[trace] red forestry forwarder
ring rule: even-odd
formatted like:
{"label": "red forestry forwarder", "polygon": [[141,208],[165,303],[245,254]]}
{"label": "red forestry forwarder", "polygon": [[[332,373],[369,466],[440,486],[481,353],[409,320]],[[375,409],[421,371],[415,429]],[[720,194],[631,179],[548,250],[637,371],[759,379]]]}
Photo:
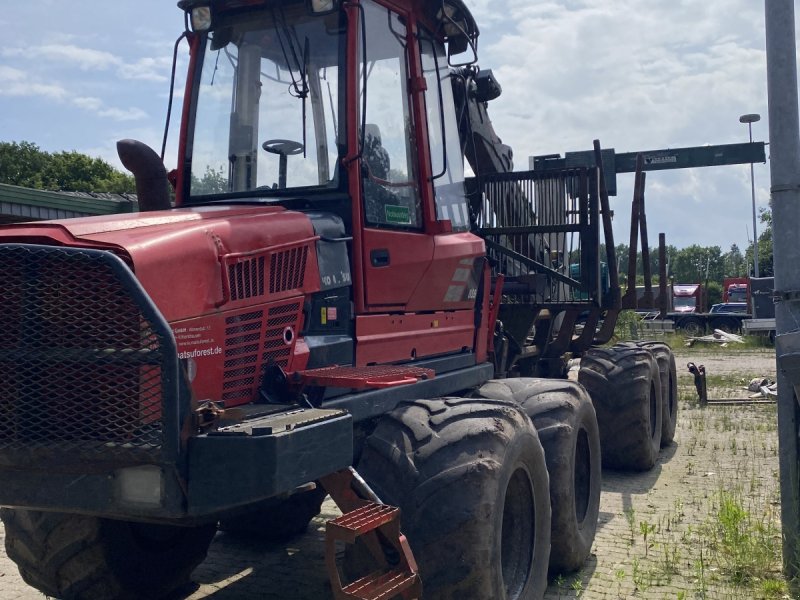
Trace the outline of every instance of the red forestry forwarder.
{"label": "red forestry forwarder", "polygon": [[[582,168],[512,173],[511,152],[494,134],[485,106],[501,93],[490,72],[476,68],[478,27],[461,0],[182,0],[191,52],[172,207],[163,163],[156,153],[135,141],[119,142],[121,161],[135,173],[142,213],[6,226],[0,230],[2,277],[0,360],[0,498],[7,550],[27,582],[48,595],[68,599],[158,598],[182,586],[205,555],[217,528],[278,539],[301,533],[330,493],[344,515],[328,523],[328,566],[334,598],[421,598],[432,599],[529,599],[542,597],[548,572],[576,570],[590,552],[598,516],[601,462],[619,468],[650,469],[675,432],[675,359],[663,343],[594,348],[609,341],[620,305],[614,254],[602,258],[611,267],[611,292],[600,286],[600,237],[613,254],[608,200],[600,169]],[[337,539],[348,544],[342,565],[334,558]],[[477,176],[464,181],[464,156]]]}

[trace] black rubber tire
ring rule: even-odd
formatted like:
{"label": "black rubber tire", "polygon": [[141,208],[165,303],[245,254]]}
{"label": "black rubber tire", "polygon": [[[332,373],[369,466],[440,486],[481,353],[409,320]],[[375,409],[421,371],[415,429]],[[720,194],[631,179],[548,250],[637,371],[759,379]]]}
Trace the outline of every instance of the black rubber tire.
{"label": "black rubber tire", "polygon": [[142,524],[69,514],[15,509],[1,509],[0,516],[5,526],[5,544],[7,554],[17,565],[24,581],[47,595],[64,600],[138,600],[159,598],[188,583],[191,573],[204,559],[216,531],[216,524],[193,527]]}
{"label": "black rubber tire", "polygon": [[608,348],[592,348],[582,357],[578,380],[589,393],[596,411],[600,435],[603,466],[618,469],[643,471],[652,468],[656,463],[660,449],[663,412],[661,402],[661,388],[657,362],[650,352],[631,343],[627,343]]}
{"label": "black rubber tire", "polygon": [[550,544],[550,497],[544,452],[530,420],[515,403],[497,400],[448,398],[406,402],[380,420],[373,434],[367,438],[358,469],[383,502],[401,507],[401,528],[408,540],[421,571],[425,600],[532,600],[542,598],[546,587]]}
{"label": "black rubber tire", "polygon": [[568,573],[581,567],[589,555],[595,537],[599,512],[601,485],[601,449],[597,418],[589,395],[581,385],[570,381],[554,379],[511,378],[487,382],[478,391],[479,396],[512,400],[518,403],[533,422],[544,450],[550,481],[550,496],[552,511],[550,569],[551,574]]}
{"label": "black rubber tire", "polygon": [[673,352],[667,343],[656,341],[639,341],[638,345],[649,350],[656,360],[658,365],[661,388],[662,406],[662,425],[661,448],[666,447],[673,442],[677,425],[678,411],[678,389],[676,363]]}
{"label": "black rubber tire", "polygon": [[306,532],[312,519],[320,514],[322,504],[327,494],[320,485],[315,489],[298,493],[286,498],[261,502],[253,506],[252,510],[221,518],[219,526],[220,530],[230,534],[268,541],[285,542]]}
{"label": "black rubber tire", "polygon": [[681,321],[679,329],[683,334],[692,337],[696,337],[704,335],[705,329],[703,322],[696,318],[688,318]]}
{"label": "black rubber tire", "polygon": [[741,333],[741,322],[735,319],[729,317],[727,318],[721,317],[713,320],[709,323],[709,327],[712,331],[718,329],[726,333],[739,334]]}

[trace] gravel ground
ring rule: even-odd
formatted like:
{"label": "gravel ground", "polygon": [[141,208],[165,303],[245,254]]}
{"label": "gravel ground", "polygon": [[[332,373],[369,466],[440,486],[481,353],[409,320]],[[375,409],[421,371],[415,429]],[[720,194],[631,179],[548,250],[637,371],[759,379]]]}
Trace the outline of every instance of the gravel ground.
{"label": "gravel ground", "polygon": [[[726,355],[719,350],[678,349],[676,355],[682,399],[675,444],[663,450],[657,467],[644,474],[604,471],[599,526],[592,554],[582,570],[552,582],[545,597],[549,600],[577,597],[590,599],[649,598],[784,598],[775,563],[758,571],[763,580],[736,586],[731,581],[740,569],[721,550],[720,512],[725,500],[737,499],[742,510],[760,526],[766,536],[759,544],[764,547],[780,543],[775,537],[779,521],[776,411],[773,405],[711,407],[702,409],[690,402],[694,392],[693,379],[684,366],[689,361],[706,366],[709,377],[726,376],[728,389],[754,377],[775,378],[775,359],[772,351],[739,351]],[[221,533],[215,538],[206,561],[194,572],[192,586],[174,599],[237,600],[241,599],[328,600],[331,596],[324,570],[324,521],[339,513],[329,500],[306,534],[289,544],[279,545],[246,541]],[[25,585],[13,564],[0,548],[0,600],[30,600],[44,597]]]}

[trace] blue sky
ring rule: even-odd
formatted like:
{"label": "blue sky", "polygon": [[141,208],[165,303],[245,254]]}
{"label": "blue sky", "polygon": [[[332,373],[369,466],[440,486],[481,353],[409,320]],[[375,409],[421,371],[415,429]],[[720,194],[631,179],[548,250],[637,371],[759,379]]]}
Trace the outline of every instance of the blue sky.
{"label": "blue sky", "polygon": [[[481,26],[480,65],[493,70],[505,93],[489,107],[497,132],[514,150],[516,168],[526,168],[528,155],[591,149],[592,139],[620,152],[747,141],[747,128],[737,121],[740,114],[758,112],[763,119],[753,127],[754,139],[766,141],[768,129],[763,3],[750,0],[677,0],[657,2],[637,0],[466,0]],[[75,150],[103,158],[119,167],[114,146],[117,139],[132,137],[160,149],[166,110],[173,45],[183,28],[183,15],[172,0],[83,0],[69,4],[60,0],[8,1],[0,17],[4,38],[0,51],[0,141],[29,141],[48,151]],[[752,226],[749,166],[736,166],[650,173],[647,182],[648,222],[652,244],[663,231],[669,243],[681,247],[693,244],[745,247]],[[619,195],[613,201],[616,240],[627,242],[633,175],[621,175]],[[769,166],[755,165],[757,207],[768,206]],[[185,45],[179,54],[177,99],[180,103],[186,55]],[[165,160],[169,169],[175,165],[174,135]]]}

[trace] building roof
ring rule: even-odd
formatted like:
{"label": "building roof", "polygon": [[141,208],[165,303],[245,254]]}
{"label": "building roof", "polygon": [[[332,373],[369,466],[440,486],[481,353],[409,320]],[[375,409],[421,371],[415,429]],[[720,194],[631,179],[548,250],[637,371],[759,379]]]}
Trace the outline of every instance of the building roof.
{"label": "building roof", "polygon": [[137,212],[138,204],[135,194],[128,194],[62,192],[39,190],[4,184],[0,184],[0,223],[16,222],[34,220],[47,220],[106,214]]}

